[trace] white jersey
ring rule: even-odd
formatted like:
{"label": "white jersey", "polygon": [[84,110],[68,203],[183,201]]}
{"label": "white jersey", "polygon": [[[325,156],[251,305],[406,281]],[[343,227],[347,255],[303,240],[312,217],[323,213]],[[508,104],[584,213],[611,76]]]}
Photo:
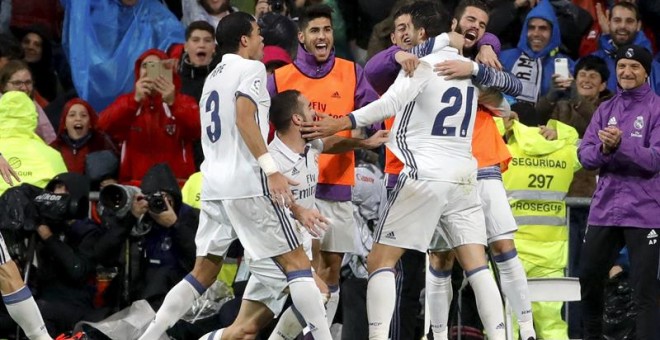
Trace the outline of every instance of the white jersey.
{"label": "white jersey", "polygon": [[248,149],[236,125],[236,99],[240,96],[250,99],[257,107],[255,118],[265,142],[269,130],[268,115],[270,99],[266,86],[266,71],[262,62],[245,59],[235,54],[226,54],[205,81],[200,102],[201,139],[205,159],[201,166],[203,177],[201,200],[236,199],[268,195],[266,175],[261,170],[256,159]]}
{"label": "white jersey", "polygon": [[318,139],[310,142],[306,145],[304,154],[298,154],[293,151],[279,139],[276,135],[268,147],[271,154],[283,175],[300,184],[291,187],[294,198],[297,204],[305,208],[310,209],[315,207],[315,195],[318,178],[318,157],[323,149],[323,142]]}
{"label": "white jersey", "polygon": [[471,79],[447,80],[433,72],[432,65],[447,60],[456,60],[471,61],[458,54],[456,49],[447,46],[436,53],[423,57],[412,78],[406,77],[402,71],[387,92],[378,100],[352,113],[352,118],[357,126],[362,127],[383,120],[396,112],[396,116],[387,145],[390,149],[405,165],[403,171],[409,178],[436,181],[443,181],[457,183],[471,183],[476,177],[477,163],[470,152],[479,91],[473,84]]}

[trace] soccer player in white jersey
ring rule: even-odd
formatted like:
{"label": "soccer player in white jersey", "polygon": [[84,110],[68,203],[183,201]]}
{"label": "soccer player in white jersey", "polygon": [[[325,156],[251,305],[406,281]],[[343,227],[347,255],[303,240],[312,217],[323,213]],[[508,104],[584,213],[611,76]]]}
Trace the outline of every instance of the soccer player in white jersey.
{"label": "soccer player in white jersey", "polygon": [[[402,72],[381,99],[340,119],[330,119],[304,124],[304,136],[310,138],[327,136],[338,131],[369,125],[382,120],[397,112],[389,146],[396,156],[404,162],[404,168],[381,219],[376,235],[376,242],[368,258],[368,270],[370,274],[367,292],[367,306],[370,339],[387,339],[396,296],[393,266],[407,248],[426,252],[436,227],[439,222],[450,244],[454,246],[459,260],[466,273],[479,304],[486,307],[479,312],[490,339],[505,339],[502,304],[497,286],[487,267],[485,251],[486,237],[484,218],[476,188],[477,163],[471,153],[471,141],[479,92],[470,79],[448,80],[436,76],[431,66],[444,60],[467,60],[459,55],[457,49],[446,47],[437,53],[424,57],[412,77],[408,77]],[[445,16],[439,15],[433,22],[442,31],[449,31],[449,25]]]}
{"label": "soccer player in white jersey", "polygon": [[[316,113],[312,110],[308,99],[297,90],[285,90],[271,99],[270,120],[276,130],[275,136],[268,148],[283,174],[299,184],[290,186],[296,202],[290,206],[296,220],[305,227],[301,232],[305,236],[320,238],[327,222],[315,207],[315,193],[318,180],[318,156],[322,153],[343,153],[359,148],[373,149],[387,141],[387,131],[379,131],[368,139],[357,139],[335,136],[309,141],[302,138],[300,131],[301,123],[313,120]],[[243,299],[251,301],[252,308],[248,310],[242,305],[237,318],[228,328],[208,334],[201,339],[215,340],[220,339],[219,334],[232,339],[242,339],[249,334],[254,334],[267,325],[274,317],[280,313],[286,301],[286,281],[279,276],[281,272],[271,259],[252,260],[246,253],[246,261],[250,268],[257,267],[272,274],[257,278],[253,276],[248,280]],[[292,340],[304,329],[298,318],[300,314],[294,305],[280,317],[280,321],[270,337],[271,340]],[[311,258],[311,237],[305,248]],[[319,278],[318,285],[325,285]],[[329,291],[326,285],[324,290]]]}
{"label": "soccer player in white jersey", "polygon": [[[236,12],[227,16],[218,24],[216,38],[223,56],[221,62],[207,77],[200,102],[200,111],[202,126],[202,144],[205,160],[201,167],[203,176],[200,221],[196,237],[197,257],[193,271],[170,291],[151,325],[140,339],[148,340],[156,339],[164,333],[216,279],[229,246],[236,237],[240,239],[246,254],[254,261],[265,259],[277,262],[281,271],[276,274],[258,266],[251,266],[252,275],[268,283],[272,275],[285,282],[295,306],[317,340],[330,340],[331,336],[326,322],[322,296],[313,279],[310,262],[300,244],[300,235],[285,207],[295,203],[288,184],[296,184],[282,175],[267,148],[265,141],[268,131],[268,111],[270,100],[266,87],[266,70],[260,60],[263,55],[263,39],[253,16],[243,12]],[[241,308],[249,315],[251,310],[260,307],[251,301],[243,300]]]}

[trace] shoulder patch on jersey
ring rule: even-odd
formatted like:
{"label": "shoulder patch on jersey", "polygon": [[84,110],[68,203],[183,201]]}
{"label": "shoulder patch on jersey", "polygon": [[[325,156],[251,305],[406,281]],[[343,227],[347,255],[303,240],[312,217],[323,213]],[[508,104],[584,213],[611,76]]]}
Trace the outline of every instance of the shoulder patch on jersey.
{"label": "shoulder patch on jersey", "polygon": [[261,80],[259,79],[255,79],[250,87],[250,91],[255,95],[257,96],[259,95],[262,84]]}

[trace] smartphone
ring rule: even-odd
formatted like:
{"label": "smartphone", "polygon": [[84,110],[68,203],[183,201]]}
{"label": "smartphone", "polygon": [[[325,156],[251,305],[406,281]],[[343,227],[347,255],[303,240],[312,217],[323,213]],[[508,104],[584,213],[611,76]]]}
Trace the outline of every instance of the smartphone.
{"label": "smartphone", "polygon": [[555,74],[558,74],[562,79],[566,79],[570,78],[570,75],[568,67],[568,60],[565,58],[555,58]]}
{"label": "smartphone", "polygon": [[167,80],[171,83],[172,81],[172,74],[174,70],[171,60],[166,60],[162,61],[154,61],[146,63],[147,77],[154,80],[161,76]]}

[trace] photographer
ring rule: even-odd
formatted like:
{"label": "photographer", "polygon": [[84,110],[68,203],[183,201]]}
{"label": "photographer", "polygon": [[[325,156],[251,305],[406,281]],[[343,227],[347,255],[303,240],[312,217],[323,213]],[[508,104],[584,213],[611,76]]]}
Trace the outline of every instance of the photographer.
{"label": "photographer", "polygon": [[[120,258],[118,252],[130,234],[130,251],[129,280],[114,280],[110,292],[117,292],[117,284],[127,282],[128,286],[120,287],[129,300],[122,303],[143,299],[148,301],[154,309],[158,309],[166,293],[193,268],[195,257],[195,245],[194,241],[198,220],[199,211],[182,202],[182,194],[172,171],[166,164],[157,164],[150,169],[142,180],[141,192],[136,188],[125,190],[127,195],[131,195],[132,199],[126,200],[124,207],[125,215],[114,218],[112,212],[104,212],[102,219],[104,223],[115,236],[106,238],[98,246],[106,259],[115,251],[115,258]],[[112,186],[101,191],[101,201],[106,211],[109,205],[108,199]],[[126,275],[125,271],[119,275]],[[119,207],[113,204],[113,208]]]}

